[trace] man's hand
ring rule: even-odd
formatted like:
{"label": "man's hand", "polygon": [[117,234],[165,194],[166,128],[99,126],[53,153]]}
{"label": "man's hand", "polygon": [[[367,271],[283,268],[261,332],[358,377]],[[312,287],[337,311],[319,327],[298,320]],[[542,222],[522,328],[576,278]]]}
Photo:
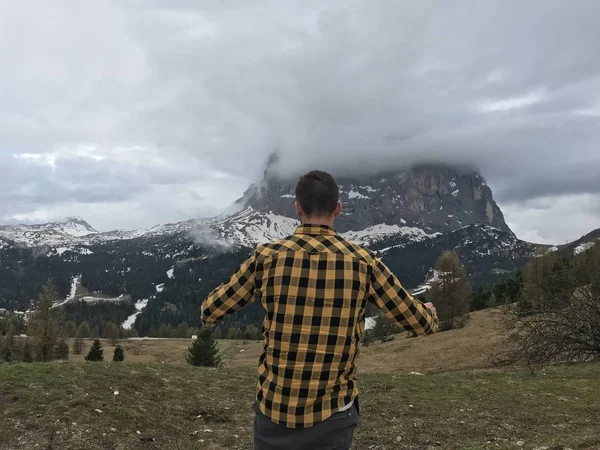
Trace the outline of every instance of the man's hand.
{"label": "man's hand", "polygon": [[437,317],[437,310],[435,306],[430,302],[424,303],[424,305],[427,309],[429,309],[433,316],[436,317]]}

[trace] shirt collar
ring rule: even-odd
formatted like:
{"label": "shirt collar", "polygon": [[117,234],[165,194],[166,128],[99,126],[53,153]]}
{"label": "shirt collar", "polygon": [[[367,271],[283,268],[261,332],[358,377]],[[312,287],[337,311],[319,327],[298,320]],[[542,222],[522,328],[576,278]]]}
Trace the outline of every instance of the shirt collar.
{"label": "shirt collar", "polygon": [[308,235],[315,236],[320,235],[329,236],[333,236],[337,234],[333,228],[326,225],[319,225],[306,224],[298,226],[294,234],[297,235]]}

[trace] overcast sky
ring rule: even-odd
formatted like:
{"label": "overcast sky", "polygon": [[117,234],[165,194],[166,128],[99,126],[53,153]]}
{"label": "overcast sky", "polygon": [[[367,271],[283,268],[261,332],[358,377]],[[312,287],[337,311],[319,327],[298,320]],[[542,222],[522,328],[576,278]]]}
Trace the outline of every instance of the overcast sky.
{"label": "overcast sky", "polygon": [[477,165],[493,190],[510,226],[521,239],[560,244],[600,227],[600,2],[593,0],[406,1],[272,0],[90,1],[0,0],[0,223],[47,221],[71,215],[81,216],[98,229],[141,227],[215,214],[242,194],[249,183],[259,177],[268,155],[276,148],[282,154],[280,169],[284,174],[308,167],[335,166],[350,170],[366,166],[387,167],[425,160]]}

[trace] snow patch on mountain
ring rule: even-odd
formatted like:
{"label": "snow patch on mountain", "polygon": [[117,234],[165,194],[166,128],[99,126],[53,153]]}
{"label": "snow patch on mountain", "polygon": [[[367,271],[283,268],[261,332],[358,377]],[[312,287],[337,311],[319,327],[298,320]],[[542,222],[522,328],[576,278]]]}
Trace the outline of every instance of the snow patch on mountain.
{"label": "snow patch on mountain", "polygon": [[123,322],[121,326],[123,329],[130,330],[131,328],[134,324],[137,317],[143,310],[147,305],[148,303],[148,299],[143,299],[138,301],[134,304],[136,311],[136,312],[131,315]]}
{"label": "snow patch on mountain", "polygon": [[420,228],[414,227],[403,226],[383,224],[378,224],[359,231],[349,231],[341,235],[346,239],[352,241],[360,245],[367,246],[386,238],[400,235],[405,237],[410,241],[415,242],[435,237],[441,234],[439,233],[434,233],[430,234]]}
{"label": "snow patch on mountain", "polygon": [[51,308],[54,308],[59,307],[69,302],[74,300],[76,293],[77,288],[81,275],[77,276],[73,276],[71,284],[70,292],[65,300],[60,301],[53,304]]}
{"label": "snow patch on mountain", "polygon": [[378,191],[380,189],[374,189],[373,187],[369,186],[358,186],[362,189],[370,193],[373,193]]}
{"label": "snow patch on mountain", "polygon": [[87,303],[114,302],[124,302],[129,300],[129,297],[125,297],[124,295],[121,295],[117,297],[107,297],[89,296],[85,296],[81,297],[80,301],[83,301]]}
{"label": "snow patch on mountain", "polygon": [[262,244],[285,238],[293,233],[299,224],[298,220],[272,213],[263,213],[249,207],[239,212],[228,216],[216,218],[205,222],[201,224],[200,229],[209,230],[214,237],[215,244],[227,246],[238,246],[253,247],[258,244]]}
{"label": "snow patch on mountain", "polygon": [[577,246],[574,250],[574,254],[577,255],[582,253],[592,248],[595,244],[595,242],[587,242]]}
{"label": "snow patch on mountain", "polygon": [[348,198],[353,199],[369,199],[370,197],[364,195],[359,192],[352,189],[348,193]]}
{"label": "snow patch on mountain", "polygon": [[427,279],[424,283],[412,290],[412,296],[418,296],[422,295],[428,291],[432,288],[433,284],[439,281],[442,274],[443,273],[437,270],[433,270],[433,273]]}

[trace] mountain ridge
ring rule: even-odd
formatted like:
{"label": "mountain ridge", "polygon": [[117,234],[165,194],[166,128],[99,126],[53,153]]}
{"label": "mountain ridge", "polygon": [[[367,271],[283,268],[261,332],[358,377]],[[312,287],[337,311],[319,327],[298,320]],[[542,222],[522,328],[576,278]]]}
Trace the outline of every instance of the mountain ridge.
{"label": "mountain ridge", "polygon": [[[348,177],[341,176],[337,178],[343,207],[341,216],[336,222],[336,226],[341,232],[362,230],[374,225],[383,224],[393,225],[402,224],[432,232],[447,232],[478,222],[512,233],[493,197],[492,191],[478,171],[460,171],[452,166],[427,164],[415,166],[409,169],[400,171],[386,171],[364,176]],[[277,158],[271,158],[260,181],[250,186],[236,202],[242,209],[249,207],[266,213],[271,212],[288,217],[296,217],[293,203],[295,180],[278,178],[271,167],[276,164]]]}
{"label": "mountain ridge", "polygon": [[[199,327],[198,305],[211,290],[226,279],[257,245],[286,237],[298,226],[294,208],[293,182],[275,179],[268,166],[263,179],[252,185],[236,203],[237,210],[216,217],[164,224],[145,229],[99,232],[82,219],[73,217],[49,224],[0,226],[0,307],[23,310],[33,307],[40,288],[49,278],[53,279],[63,300],[72,297],[74,279],[94,298],[125,298],[130,299],[110,306],[128,326],[134,326],[142,335],[165,325],[176,327],[183,322]],[[491,189],[479,173],[466,170],[459,172],[455,168],[426,166],[381,175],[338,179],[346,214],[336,224],[336,229],[343,237],[371,249],[397,274],[403,285],[421,292],[432,276],[432,268],[443,250],[454,250],[464,262],[472,287],[491,286],[522,267],[533,258],[551,251],[582,252],[594,243],[600,234],[593,232],[572,244],[573,248],[562,246],[542,246],[519,240],[505,223],[502,212],[493,199]],[[229,327],[260,323],[262,311],[256,304],[229,319]],[[70,310],[88,314],[103,306],[82,305],[67,303]]]}

